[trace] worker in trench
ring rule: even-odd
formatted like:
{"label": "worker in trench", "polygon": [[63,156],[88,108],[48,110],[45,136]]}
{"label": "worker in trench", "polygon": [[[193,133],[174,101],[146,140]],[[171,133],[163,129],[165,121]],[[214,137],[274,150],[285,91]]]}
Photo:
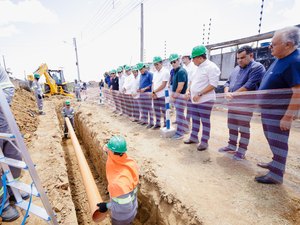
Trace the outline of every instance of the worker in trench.
{"label": "worker in trench", "polygon": [[43,92],[41,86],[39,82],[40,76],[39,74],[34,74],[34,80],[32,85],[32,89],[34,92],[35,97],[36,99],[37,105],[39,112],[40,115],[45,115],[45,113],[43,111],[43,96],[44,98]]}
{"label": "worker in trench", "polygon": [[136,161],[126,155],[127,147],[126,140],[121,136],[113,136],[109,141],[102,149],[107,153],[106,174],[108,182],[108,189],[110,197],[110,202],[102,202],[97,204],[100,212],[105,213],[109,208],[111,212],[112,224],[115,225],[129,225],[134,219],[137,213],[138,204],[137,197],[137,185],[139,181],[138,167]]}
{"label": "worker in trench", "polygon": [[75,114],[74,110],[71,106],[70,100],[66,100],[65,103],[65,105],[62,109],[62,114],[64,118],[64,138],[67,138],[68,136],[68,129],[65,119],[66,118],[68,117],[73,128],[74,130],[74,114]]}
{"label": "worker in trench", "polygon": [[[3,186],[5,179],[6,172],[4,175],[1,169],[0,174],[2,179],[0,179],[0,216],[3,222],[9,222],[18,219],[20,215],[17,209],[13,206],[16,201],[11,189],[7,186]],[[15,90],[14,86],[10,80],[5,70],[0,66],[0,86],[9,105],[11,104],[14,94]],[[5,157],[17,160],[22,160],[22,157],[19,151],[9,141],[4,139],[0,139],[0,149]],[[7,120],[4,115],[2,108],[0,106],[0,133],[11,133]],[[10,167],[10,171],[14,179],[19,179],[21,174],[21,169],[13,167]],[[25,200],[29,198],[29,194],[20,191],[21,197]]]}

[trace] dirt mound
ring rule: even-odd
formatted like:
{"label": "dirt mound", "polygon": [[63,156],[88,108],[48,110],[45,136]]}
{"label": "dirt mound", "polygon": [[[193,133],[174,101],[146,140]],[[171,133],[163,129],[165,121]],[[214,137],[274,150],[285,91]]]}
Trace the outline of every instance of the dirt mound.
{"label": "dirt mound", "polygon": [[25,142],[27,143],[31,141],[32,139],[33,134],[36,130],[39,122],[35,100],[35,99],[32,93],[27,91],[23,89],[16,89],[15,95],[13,99],[12,106],[12,110],[16,120],[21,132],[24,136]]}

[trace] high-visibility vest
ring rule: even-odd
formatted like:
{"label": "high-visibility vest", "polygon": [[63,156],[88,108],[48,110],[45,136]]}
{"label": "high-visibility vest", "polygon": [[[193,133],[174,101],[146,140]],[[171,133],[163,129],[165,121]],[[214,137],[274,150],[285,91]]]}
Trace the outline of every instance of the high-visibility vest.
{"label": "high-visibility vest", "polygon": [[111,199],[115,202],[116,202],[121,205],[130,203],[130,202],[134,201],[137,191],[137,186],[133,191],[132,195],[127,196],[129,197],[123,198],[119,198],[115,197]]}

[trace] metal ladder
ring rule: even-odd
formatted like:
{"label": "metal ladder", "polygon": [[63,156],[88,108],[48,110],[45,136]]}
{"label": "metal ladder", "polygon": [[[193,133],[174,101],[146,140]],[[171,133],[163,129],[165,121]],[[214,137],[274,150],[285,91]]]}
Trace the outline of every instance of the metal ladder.
{"label": "metal ladder", "polygon": [[[16,122],[12,113],[9,105],[6,100],[5,95],[0,87],[0,106],[8,124],[10,129],[11,133],[0,133],[0,138],[9,142],[16,147],[21,154],[24,161],[20,161],[13,159],[5,157],[0,147],[0,162],[3,172],[7,173],[6,175],[7,181],[7,185],[10,186],[16,200],[16,204],[15,205],[27,211],[29,204],[29,202],[22,199],[20,192],[20,190],[33,195],[40,198],[42,203],[44,207],[37,206],[32,203],[30,204],[29,213],[32,213],[46,221],[49,224],[58,225],[58,223],[47,196],[45,193],[40,180],[36,171],[33,162],[27,149]],[[33,184],[29,185],[21,182],[14,179],[10,171],[9,166],[18,168],[29,171]]]}

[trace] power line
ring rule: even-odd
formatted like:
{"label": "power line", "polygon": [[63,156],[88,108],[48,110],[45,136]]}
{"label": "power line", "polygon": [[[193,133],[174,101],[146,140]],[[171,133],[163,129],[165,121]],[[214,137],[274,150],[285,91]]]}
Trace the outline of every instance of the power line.
{"label": "power line", "polygon": [[96,19],[97,19],[98,15],[101,16],[99,15],[103,14],[104,11],[105,13],[105,7],[106,9],[107,5],[109,5],[110,0],[106,0],[106,2],[104,2],[104,4],[100,6],[100,7],[97,11],[87,23],[82,27],[81,31],[83,31],[93,24]]}
{"label": "power line", "polygon": [[98,17],[94,22],[94,26],[90,28],[91,29],[87,31],[84,33],[88,33],[88,36],[93,36],[93,31],[97,28],[98,31],[103,29],[103,28],[107,22],[108,21],[111,19],[111,15],[117,12],[116,11],[117,4],[121,2],[117,2],[117,3],[114,7],[116,8],[111,8],[113,7],[110,4],[106,5],[106,8],[104,13],[98,16]]}
{"label": "power line", "polygon": [[107,3],[108,4],[103,5],[103,7],[100,13],[95,17],[93,21],[92,20],[87,28],[86,26],[86,29],[80,32],[85,34],[85,33],[89,34],[93,32],[97,27],[99,23],[99,21],[111,14],[112,7],[110,3],[111,0],[108,0]]}
{"label": "power line", "polygon": [[116,12],[114,17],[106,17],[102,22],[100,25],[100,32],[99,32],[90,39],[89,43],[95,41],[99,36],[103,34],[109,30],[117,23],[122,19],[128,15],[130,13],[136,8],[140,5],[140,3],[134,2],[129,5],[128,5],[117,12]]}

